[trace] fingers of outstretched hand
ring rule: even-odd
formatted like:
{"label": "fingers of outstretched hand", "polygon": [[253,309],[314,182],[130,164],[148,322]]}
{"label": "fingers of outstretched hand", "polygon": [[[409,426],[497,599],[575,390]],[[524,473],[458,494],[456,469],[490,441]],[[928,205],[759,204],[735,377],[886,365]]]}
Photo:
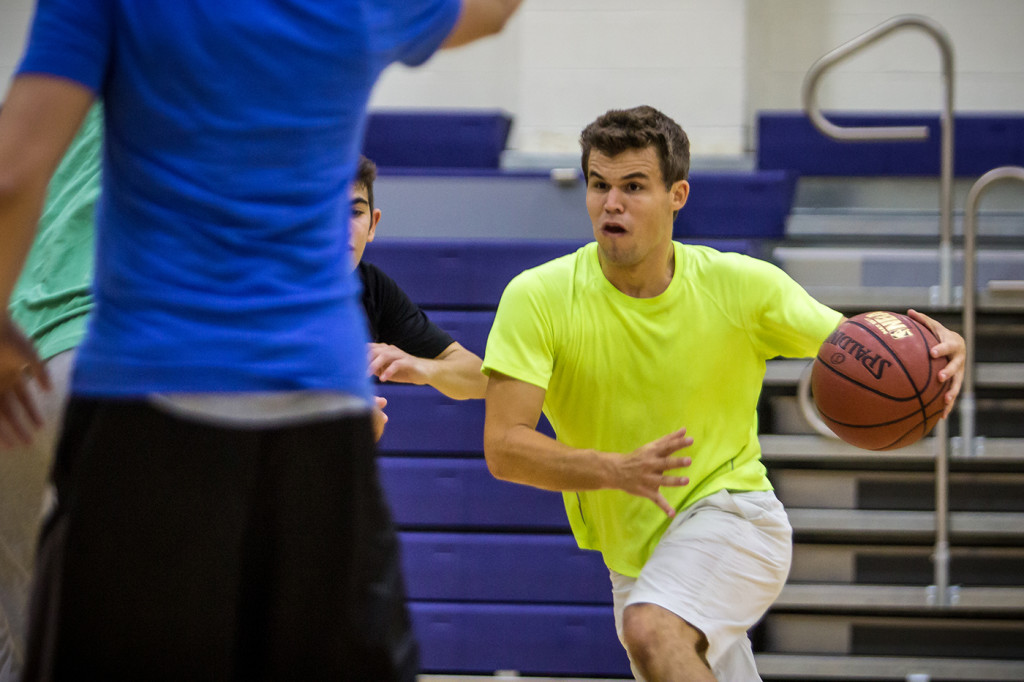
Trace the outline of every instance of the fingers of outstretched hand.
{"label": "fingers of outstretched hand", "polygon": [[382,356],[379,355],[371,357],[368,364],[368,371],[369,375],[379,376],[382,370],[387,364],[387,359]]}
{"label": "fingers of outstretched hand", "polygon": [[[374,438],[375,442],[379,441],[383,434],[386,425],[389,420],[389,418],[387,414],[383,412],[382,406],[379,402],[372,413],[372,422]],[[378,400],[383,400],[382,398],[378,398]]]}
{"label": "fingers of outstretched hand", "polygon": [[908,315],[917,321],[923,324],[931,331],[939,342],[929,349],[932,357],[947,357],[949,364],[945,371],[950,374],[958,370],[963,364],[965,353],[965,342],[961,335],[947,328],[937,321],[930,317],[913,309],[908,309]]}
{"label": "fingers of outstretched hand", "polygon": [[0,415],[0,451],[15,448],[18,444],[18,440],[14,437],[6,423],[5,419]]}
{"label": "fingers of outstretched hand", "polygon": [[660,492],[662,487],[681,487],[689,484],[690,480],[687,476],[671,475],[664,473],[685,468],[691,465],[692,458],[676,455],[680,450],[692,444],[694,439],[686,435],[686,429],[680,429],[651,442],[637,450],[631,460],[629,468],[636,477],[633,484],[627,484],[624,489],[635,494],[651,499],[670,517],[675,516],[675,510]]}
{"label": "fingers of outstretched hand", "polygon": [[935,335],[939,342],[930,348],[931,357],[946,357],[947,363],[939,373],[938,377],[941,382],[949,381],[950,385],[944,396],[944,406],[942,418],[946,418],[952,411],[955,401],[959,394],[962,384],[966,359],[966,343],[961,335],[949,329],[930,317],[911,308],[908,313],[912,318],[928,327],[931,332]]}
{"label": "fingers of outstretched hand", "polygon": [[418,373],[415,358],[398,348],[387,344],[375,343],[370,345],[370,351],[369,372],[383,382],[394,380],[402,382],[421,383],[417,381]]}
{"label": "fingers of outstretched hand", "polygon": [[402,359],[396,359],[381,367],[379,371],[376,372],[377,377],[383,382],[393,379],[399,372],[402,368]]}
{"label": "fingers of outstretched hand", "polygon": [[21,382],[12,387],[12,392],[17,403],[28,418],[31,424],[37,428],[43,426],[43,418],[36,404],[35,400],[29,391],[27,383]]}
{"label": "fingers of outstretched hand", "polygon": [[28,370],[31,375],[36,381],[42,389],[48,391],[52,389],[52,385],[46,365],[35,357],[30,364]]}
{"label": "fingers of outstretched hand", "polygon": [[686,428],[681,428],[662,437],[650,443],[652,447],[661,452],[668,454],[689,446],[693,443],[693,439],[686,435]]}
{"label": "fingers of outstretched hand", "polygon": [[10,391],[0,396],[0,436],[0,440],[8,447],[13,447],[19,445],[28,445],[31,441],[31,431],[25,419],[27,413],[14,391]]}
{"label": "fingers of outstretched hand", "polygon": [[955,402],[959,394],[962,384],[963,373],[957,373],[952,376],[949,388],[944,395],[944,399],[945,405],[943,411],[942,418],[947,418],[954,408]]}
{"label": "fingers of outstretched hand", "polygon": [[666,515],[671,518],[675,517],[676,512],[675,508],[666,500],[664,496],[659,493],[650,497]]}

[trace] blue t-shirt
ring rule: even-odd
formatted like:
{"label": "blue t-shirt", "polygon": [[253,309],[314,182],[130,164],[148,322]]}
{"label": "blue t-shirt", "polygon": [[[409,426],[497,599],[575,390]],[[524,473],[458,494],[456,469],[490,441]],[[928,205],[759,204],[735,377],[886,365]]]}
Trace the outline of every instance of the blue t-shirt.
{"label": "blue t-shirt", "polygon": [[453,29],[461,0],[177,0],[168,3],[127,0],[40,0],[19,74],[40,73],[75,80],[105,100],[104,189],[98,205],[94,317],[78,356],[72,391],[85,395],[138,396],[156,392],[246,392],[321,390],[369,395],[365,346],[367,339],[358,283],[348,267],[349,184],[361,145],[369,93],[382,70],[394,61],[415,65],[427,59]]}

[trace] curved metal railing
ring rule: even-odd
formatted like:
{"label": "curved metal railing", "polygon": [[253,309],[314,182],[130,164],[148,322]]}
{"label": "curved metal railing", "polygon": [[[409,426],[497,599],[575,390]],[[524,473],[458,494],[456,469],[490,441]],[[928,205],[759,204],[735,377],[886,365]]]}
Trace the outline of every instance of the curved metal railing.
{"label": "curved metal railing", "polygon": [[[804,108],[813,125],[826,136],[843,141],[863,141],[926,140],[929,130],[923,126],[872,127],[844,127],[833,124],[821,112],[817,102],[817,90],[821,77],[831,68],[855,53],[896,31],[910,28],[922,30],[935,40],[940,50],[944,94],[940,118],[940,242],[939,246],[940,278],[937,304],[948,307],[952,305],[953,232],[952,227],[953,129],[954,125],[953,106],[953,48],[947,32],[938,23],[927,17],[916,15],[901,15],[884,22],[826,54],[813,64],[805,79],[802,93]],[[936,458],[935,463],[936,508],[935,513],[935,549],[933,557],[935,605],[941,607],[951,603],[949,580],[949,522],[948,477],[949,442],[947,421],[941,419],[935,429]],[[821,433],[817,423],[821,419],[812,419],[806,397],[807,386],[801,381],[801,406],[810,424]],[[965,296],[968,284],[965,276]]]}
{"label": "curved metal railing", "polygon": [[953,231],[952,226],[953,132],[954,123],[953,108],[953,78],[954,60],[952,42],[943,27],[928,17],[916,15],[901,15],[888,20],[829,52],[812,65],[804,81],[802,95],[804,108],[813,125],[826,136],[843,141],[865,141],[924,140],[928,138],[928,128],[923,126],[867,127],[843,127],[832,123],[823,115],[817,103],[817,90],[821,77],[831,68],[857,52],[896,31],[911,28],[921,30],[933,38],[940,48],[944,94],[940,117],[941,149],[940,184],[940,278],[937,304],[945,306],[952,304]]}
{"label": "curved metal railing", "polygon": [[964,222],[964,240],[963,319],[963,335],[966,346],[965,371],[959,399],[961,448],[963,456],[972,456],[976,453],[975,432],[975,335],[977,279],[976,270],[977,214],[980,201],[987,189],[996,182],[1007,180],[1016,180],[1024,182],[1024,168],[1015,166],[1002,166],[989,171],[980,177],[971,188],[966,199]]}

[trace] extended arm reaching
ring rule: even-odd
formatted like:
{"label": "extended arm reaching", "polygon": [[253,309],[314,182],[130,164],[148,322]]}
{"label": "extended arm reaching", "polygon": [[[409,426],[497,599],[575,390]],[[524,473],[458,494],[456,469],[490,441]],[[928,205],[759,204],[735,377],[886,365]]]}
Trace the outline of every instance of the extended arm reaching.
{"label": "extended arm reaching", "polygon": [[430,385],[448,397],[460,400],[484,397],[488,379],[481,372],[482,359],[455,341],[434,358],[422,358],[411,355],[392,345],[380,343],[370,343],[370,371],[382,381]]}
{"label": "extended arm reaching", "polygon": [[442,48],[448,48],[457,47],[500,32],[508,20],[518,8],[523,0],[463,0],[462,8],[457,23],[442,45]]}

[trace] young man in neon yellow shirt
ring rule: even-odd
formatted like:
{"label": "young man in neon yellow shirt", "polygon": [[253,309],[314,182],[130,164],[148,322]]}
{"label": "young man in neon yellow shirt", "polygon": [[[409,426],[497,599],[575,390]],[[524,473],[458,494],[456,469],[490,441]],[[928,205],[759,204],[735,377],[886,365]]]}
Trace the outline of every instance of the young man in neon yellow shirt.
{"label": "young man in neon yellow shirt", "polygon": [[[484,449],[491,472],[502,479],[563,492],[570,524],[580,547],[601,551],[611,574],[617,629],[639,680],[759,680],[746,631],[760,619],[782,589],[788,573],[792,546],[790,525],[761,464],[755,410],[768,358],[811,356],[844,317],[814,300],[779,268],[757,259],[672,242],[673,218],[688,200],[689,143],[681,127],[656,109],[642,107],[605,113],[583,131],[582,162],[595,241],[576,252],[520,274],[505,290],[487,345],[483,370],[489,374]],[[928,317],[910,311],[940,339],[933,351],[950,359],[941,379],[954,378],[945,399],[947,415],[963,378],[964,340]],[[551,421],[557,441],[534,430],[542,411]]]}

